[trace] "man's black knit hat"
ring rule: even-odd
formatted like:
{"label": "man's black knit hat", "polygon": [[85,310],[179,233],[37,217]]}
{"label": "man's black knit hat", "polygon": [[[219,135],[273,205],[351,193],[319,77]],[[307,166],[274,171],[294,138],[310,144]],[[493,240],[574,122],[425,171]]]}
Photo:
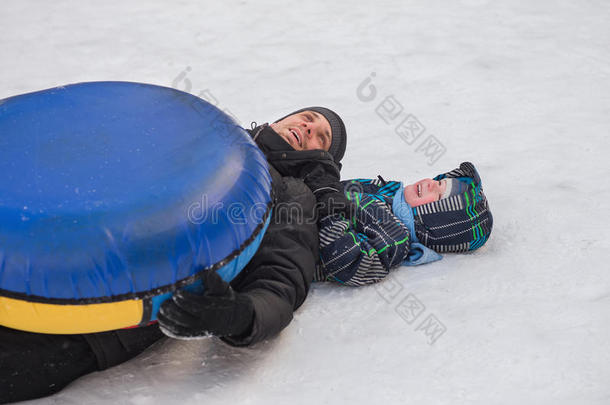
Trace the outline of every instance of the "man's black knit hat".
{"label": "man's black knit hat", "polygon": [[346,138],[347,136],[345,126],[340,116],[330,109],[323,107],[315,106],[301,109],[288,114],[274,122],[280,121],[289,116],[305,111],[314,111],[324,116],[329,123],[331,128],[332,138],[331,144],[328,152],[333,156],[335,162],[340,162],[344,155],[346,148]]}

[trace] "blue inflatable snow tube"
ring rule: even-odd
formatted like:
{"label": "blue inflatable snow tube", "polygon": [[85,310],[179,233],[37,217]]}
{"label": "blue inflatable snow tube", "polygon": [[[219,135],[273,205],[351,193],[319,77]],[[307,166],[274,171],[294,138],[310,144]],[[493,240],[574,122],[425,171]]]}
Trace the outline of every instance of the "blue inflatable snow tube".
{"label": "blue inflatable snow tube", "polygon": [[269,221],[271,209],[271,181],[266,160],[245,130],[221,110],[201,99],[174,89],[146,84],[122,82],[90,82],[60,87],[0,100],[0,324],[11,328],[44,333],[88,333],[147,324],[154,320],[160,304],[177,288],[197,285],[202,270],[215,270],[228,282],[235,277],[257,250]]}

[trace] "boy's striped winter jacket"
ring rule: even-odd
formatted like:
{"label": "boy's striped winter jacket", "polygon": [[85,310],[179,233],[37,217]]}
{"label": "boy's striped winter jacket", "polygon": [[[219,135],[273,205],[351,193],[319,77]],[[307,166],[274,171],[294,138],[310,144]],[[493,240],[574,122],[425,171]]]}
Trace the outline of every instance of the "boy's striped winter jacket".
{"label": "boy's striped winter jacket", "polygon": [[357,208],[356,213],[350,222],[341,215],[328,216],[320,221],[320,261],[314,279],[318,281],[334,281],[353,286],[358,286],[378,282],[387,276],[391,268],[397,267],[408,257],[410,240],[408,228],[392,213],[392,199],[402,183],[394,181],[386,182],[380,179],[358,179],[341,182],[349,199],[353,201]]}
{"label": "boy's striped winter jacket", "polygon": [[338,215],[324,217],[319,224],[320,251],[321,259],[315,275],[315,280],[332,280],[354,286],[373,283],[383,279],[393,267],[397,267],[407,259],[409,265],[420,264],[440,259],[438,253],[474,251],[484,245],[492,232],[493,220],[479,174],[472,163],[463,161],[457,169],[435,176],[434,180],[453,178],[467,185],[464,191],[446,198],[411,208],[397,191],[402,190],[402,183],[394,181],[386,182],[381,178],[374,180],[359,179],[342,182],[346,193],[357,207],[356,215],[349,221]]}

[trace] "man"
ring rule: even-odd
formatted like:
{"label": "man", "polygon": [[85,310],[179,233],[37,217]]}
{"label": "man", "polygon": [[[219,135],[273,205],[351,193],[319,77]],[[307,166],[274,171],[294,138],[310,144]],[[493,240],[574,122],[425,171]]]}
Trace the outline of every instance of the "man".
{"label": "man", "polygon": [[340,163],[346,148],[346,130],[341,118],[331,110],[321,107],[310,107],[292,113],[269,125],[253,126],[249,133],[267,158],[272,179],[272,193],[275,208],[285,204],[298,204],[299,210],[276,209],[258,251],[242,271],[229,285],[214,272],[207,272],[202,276],[206,289],[203,295],[190,294],[184,291],[177,291],[172,299],[163,303],[159,316],[159,325],[84,335],[49,335],[24,332],[0,327],[0,403],[37,398],[55,393],[80,376],[120,364],[136,356],[165,335],[180,338],[216,336],[233,345],[246,346],[276,335],[291,322],[293,312],[305,301],[318,258],[318,232],[315,218],[316,212],[325,216],[334,208],[328,203],[336,200],[340,209],[345,211],[345,199],[338,182]]}
{"label": "man", "polygon": [[[255,256],[229,286],[214,272],[205,273],[203,280],[207,292],[201,295],[180,291],[162,305],[159,315],[160,328],[167,335],[179,338],[191,338],[210,334],[223,337],[226,342],[235,345],[248,345],[277,334],[291,321],[293,313],[305,300],[319,256],[318,230],[315,219],[317,210],[326,213],[328,196],[341,197],[337,163],[343,156],[346,144],[345,128],[339,116],[330,110],[322,107],[310,107],[291,114],[269,125],[258,126],[249,131],[258,146],[266,155],[272,180],[275,206],[272,221]],[[298,206],[299,210],[281,209],[281,205]],[[316,201],[323,203],[316,207]]]}

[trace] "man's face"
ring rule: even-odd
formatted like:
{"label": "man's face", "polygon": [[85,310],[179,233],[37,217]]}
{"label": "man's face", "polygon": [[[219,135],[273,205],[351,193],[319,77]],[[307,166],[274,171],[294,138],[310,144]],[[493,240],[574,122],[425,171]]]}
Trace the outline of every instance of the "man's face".
{"label": "man's face", "polygon": [[328,151],[330,147],[332,139],[331,127],[328,121],[320,114],[316,112],[307,110],[296,114],[291,115],[269,126],[296,150],[310,150],[319,149]]}

